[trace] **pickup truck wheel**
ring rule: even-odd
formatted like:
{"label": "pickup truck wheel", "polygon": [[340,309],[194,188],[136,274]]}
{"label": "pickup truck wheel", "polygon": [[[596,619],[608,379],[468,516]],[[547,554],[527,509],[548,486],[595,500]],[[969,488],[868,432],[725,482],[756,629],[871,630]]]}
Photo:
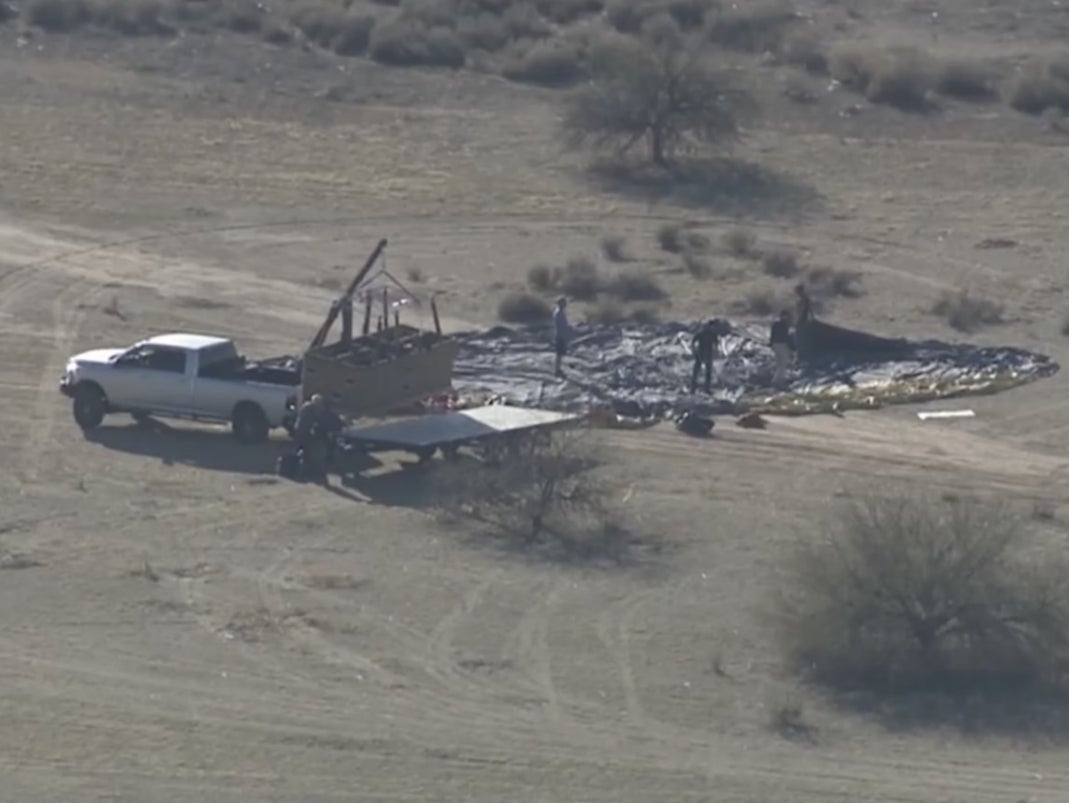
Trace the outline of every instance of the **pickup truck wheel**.
{"label": "pickup truck wheel", "polygon": [[106,399],[100,388],[94,385],[83,385],[76,389],[72,406],[75,421],[84,432],[88,432],[98,427],[104,419],[107,409]]}
{"label": "pickup truck wheel", "polygon": [[252,443],[261,442],[267,439],[270,427],[264,412],[258,405],[251,403],[241,403],[235,408],[232,420],[232,430],[235,438],[241,443]]}

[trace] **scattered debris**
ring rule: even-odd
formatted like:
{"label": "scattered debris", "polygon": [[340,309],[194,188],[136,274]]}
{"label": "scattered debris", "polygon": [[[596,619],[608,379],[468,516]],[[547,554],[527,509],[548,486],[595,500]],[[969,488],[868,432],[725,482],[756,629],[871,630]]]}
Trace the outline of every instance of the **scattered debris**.
{"label": "scattered debris", "polygon": [[767,426],[767,420],[757,413],[753,412],[742,416],[736,421],[736,425],[743,428],[758,429],[765,429]]}
{"label": "scattered debris", "polygon": [[709,435],[714,427],[715,423],[713,419],[705,416],[701,416],[692,412],[685,412],[678,416],[675,421],[676,429],[687,434],[694,436],[704,437]]}

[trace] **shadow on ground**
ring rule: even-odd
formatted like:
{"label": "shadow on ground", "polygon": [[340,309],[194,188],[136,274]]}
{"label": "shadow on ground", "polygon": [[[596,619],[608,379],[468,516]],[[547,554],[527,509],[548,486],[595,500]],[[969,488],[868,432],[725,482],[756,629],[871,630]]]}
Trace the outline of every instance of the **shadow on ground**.
{"label": "shadow on ground", "polygon": [[979,688],[968,691],[909,692],[891,695],[871,692],[854,692],[837,695],[834,702],[842,708],[874,718],[890,730],[897,732],[937,728],[954,730],[964,735],[981,737],[995,735],[1069,745],[1069,691],[1063,689],[1041,688],[1007,689]]}
{"label": "shadow on ground", "polygon": [[277,457],[288,447],[285,443],[270,441],[260,444],[242,444],[235,441],[229,431],[216,430],[177,429],[150,418],[146,423],[102,427],[87,434],[87,440],[112,450],[157,459],[166,465],[182,465],[216,471],[255,475],[274,475]]}
{"label": "shadow on ground", "polygon": [[600,162],[590,168],[589,177],[600,189],[648,203],[669,202],[722,214],[781,216],[794,215],[819,209],[823,201],[816,189],[787,175],[752,162],[727,157],[714,159],[686,161],[666,168],[617,160]]}

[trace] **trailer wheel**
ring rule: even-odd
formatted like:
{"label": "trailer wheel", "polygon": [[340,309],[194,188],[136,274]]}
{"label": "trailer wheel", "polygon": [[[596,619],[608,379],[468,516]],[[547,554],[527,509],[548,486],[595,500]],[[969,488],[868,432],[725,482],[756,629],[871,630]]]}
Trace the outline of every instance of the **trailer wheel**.
{"label": "trailer wheel", "polygon": [[73,417],[83,432],[88,432],[96,428],[102,423],[107,411],[107,402],[104,394],[100,387],[94,384],[82,384],[77,387],[72,405]]}
{"label": "trailer wheel", "polygon": [[241,402],[235,408],[232,419],[232,431],[235,439],[242,443],[258,443],[267,439],[270,427],[265,414],[258,404],[250,402]]}

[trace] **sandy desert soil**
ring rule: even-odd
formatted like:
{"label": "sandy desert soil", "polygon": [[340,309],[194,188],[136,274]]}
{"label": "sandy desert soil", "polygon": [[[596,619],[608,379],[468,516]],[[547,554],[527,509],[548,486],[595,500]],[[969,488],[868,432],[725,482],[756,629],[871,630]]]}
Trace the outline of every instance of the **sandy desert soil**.
{"label": "sandy desert soil", "polygon": [[[818,526],[837,494],[894,482],[958,493],[983,492],[1055,512],[1046,534],[1064,545],[1069,436],[1065,373],[1001,395],[970,400],[975,420],[920,423],[913,409],[775,421],[763,432],[725,426],[713,442],[690,441],[669,428],[604,434],[618,460],[607,470],[635,527],[660,543],[625,568],[544,562],[441,524],[420,505],[407,477],[389,469],[335,492],[277,482],[271,472],[279,444],[238,448],[223,430],[183,426],[147,433],[118,418],[92,439],[82,437],[55,385],[70,353],[173,329],[225,332],[253,354],[294,350],[314,332],[335,289],[382,235],[391,239],[387,265],[400,276],[417,267],[455,325],[494,323],[497,303],[534,262],[596,254],[603,234],[626,234],[639,264],[659,272],[678,318],[723,311],[767,278],[750,271],[695,283],[658,253],[654,233],[663,222],[688,221],[714,238],[739,221],[764,241],[802,249],[814,262],[862,271],[866,295],[831,307],[833,319],[894,335],[960,337],[927,310],[942,291],[964,288],[1005,303],[1007,322],[971,335],[977,342],[1024,345],[1065,361],[1066,139],[1004,106],[951,105],[934,118],[874,107],[840,118],[851,99],[832,93],[810,108],[773,101],[740,146],[740,155],[805,191],[687,207],[611,193],[582,179],[580,157],[562,152],[554,134],[559,95],[486,76],[399,70],[231,37],[191,36],[164,44],[92,34],[19,37],[11,24],[0,29],[0,454],[0,796],[9,801],[603,801],[1057,803],[1069,794],[1063,735],[963,728],[951,721],[910,728],[846,706],[798,682],[783,666],[766,616],[785,546]],[[936,47],[1016,56],[1053,44],[1063,15],[1045,4],[935,3],[946,20]],[[901,3],[865,4],[867,36],[928,39],[925,14]],[[802,705],[813,739],[789,741],[769,725],[774,711],[789,702]],[[977,249],[985,238],[1015,239],[1015,249]],[[343,87],[341,101],[320,97],[329,86]],[[1024,15],[1007,25],[1010,4]]]}

